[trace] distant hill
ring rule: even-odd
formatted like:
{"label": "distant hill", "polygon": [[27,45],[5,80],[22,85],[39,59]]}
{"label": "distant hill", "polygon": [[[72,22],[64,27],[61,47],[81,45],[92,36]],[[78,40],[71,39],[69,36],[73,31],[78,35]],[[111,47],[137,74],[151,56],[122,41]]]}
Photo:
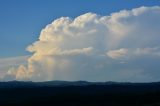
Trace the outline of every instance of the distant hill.
{"label": "distant hill", "polygon": [[57,87],[55,86],[59,87],[72,86],[93,86],[98,85],[115,86],[113,85],[122,86],[140,86],[138,87],[143,86],[160,86],[160,82],[143,83],[138,83],[122,82],[114,82],[110,81],[106,82],[95,82],[79,81],[52,81],[40,82],[24,81],[10,81],[6,82],[0,82],[0,88],[15,88],[24,87],[28,88],[32,87],[30,88],[35,87]]}
{"label": "distant hill", "polygon": [[0,82],[0,88],[17,88],[21,87],[19,88],[24,87],[28,88],[32,87],[30,88],[35,87],[48,87],[63,86],[61,87],[66,86],[84,86],[88,85],[97,84],[95,83],[84,81],[72,81],[74,82],[66,81],[53,81],[39,82],[35,82],[27,81],[29,82],[25,81],[9,81],[7,82]]}

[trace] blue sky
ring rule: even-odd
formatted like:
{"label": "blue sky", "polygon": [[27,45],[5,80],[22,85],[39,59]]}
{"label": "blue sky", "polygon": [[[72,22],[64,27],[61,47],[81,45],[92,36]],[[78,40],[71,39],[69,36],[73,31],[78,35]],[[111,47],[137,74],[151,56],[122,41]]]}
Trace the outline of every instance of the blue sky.
{"label": "blue sky", "polygon": [[160,29],[160,0],[0,0],[0,81],[17,80],[45,81],[52,80],[66,80],[71,81],[75,80],[98,81],[146,82],[160,81]]}
{"label": "blue sky", "polygon": [[96,13],[102,15],[109,15],[110,13],[119,11],[125,9],[130,9],[142,6],[151,6],[160,5],[160,1],[158,0],[100,0],[48,0],[0,0],[0,51],[1,49],[0,56],[1,58],[10,57],[21,56],[29,54],[29,52],[25,51],[25,48],[36,40],[37,40],[40,32],[42,28],[43,28],[48,24],[52,22],[53,20],[63,16],[76,17],[80,15],[85,13],[90,12]]}

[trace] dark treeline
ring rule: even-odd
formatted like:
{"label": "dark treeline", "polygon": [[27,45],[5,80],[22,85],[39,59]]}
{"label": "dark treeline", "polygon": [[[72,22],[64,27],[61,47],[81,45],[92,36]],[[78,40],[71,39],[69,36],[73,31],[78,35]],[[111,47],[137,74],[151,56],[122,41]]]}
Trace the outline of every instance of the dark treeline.
{"label": "dark treeline", "polygon": [[[46,105],[63,106],[160,106],[160,83],[98,83],[78,82],[71,83],[67,82],[64,82],[60,84],[57,84],[60,82],[49,82],[49,84],[43,83],[36,85],[36,83],[16,82],[10,82],[6,83],[0,82],[0,106],[4,106],[8,105],[13,106],[26,106],[37,105],[35,106],[41,105],[48,106]],[[65,83],[69,83],[67,84],[65,86]]]}

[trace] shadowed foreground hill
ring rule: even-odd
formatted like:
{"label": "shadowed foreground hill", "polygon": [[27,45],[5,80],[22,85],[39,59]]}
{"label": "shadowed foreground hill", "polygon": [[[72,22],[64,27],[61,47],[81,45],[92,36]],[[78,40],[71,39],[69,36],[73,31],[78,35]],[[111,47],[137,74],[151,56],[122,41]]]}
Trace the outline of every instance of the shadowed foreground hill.
{"label": "shadowed foreground hill", "polygon": [[13,81],[9,82],[0,82],[0,106],[4,106],[8,105],[13,106],[13,105],[18,106],[42,105],[67,106],[160,106],[160,84],[159,82],[155,83],[125,83],[107,82],[101,83],[103,82],[92,82],[78,81],[74,82],[60,81],[38,82],[22,82]]}

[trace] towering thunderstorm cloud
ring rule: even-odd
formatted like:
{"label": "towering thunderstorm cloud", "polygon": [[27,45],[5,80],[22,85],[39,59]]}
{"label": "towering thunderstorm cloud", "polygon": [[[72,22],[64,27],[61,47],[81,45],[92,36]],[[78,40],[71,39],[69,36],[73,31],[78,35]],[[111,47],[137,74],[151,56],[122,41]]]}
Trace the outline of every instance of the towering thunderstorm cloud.
{"label": "towering thunderstorm cloud", "polygon": [[94,13],[87,13],[79,16],[73,19],[69,17],[62,17],[53,21],[53,22],[45,27],[40,33],[39,40],[28,46],[26,49],[34,54],[30,57],[29,57],[27,65],[21,65],[18,67],[7,72],[6,76],[12,76],[13,79],[20,80],[44,81],[49,80],[77,80],[100,81],[109,81],[107,80],[116,81],[156,81],[160,80],[160,28],[160,7],[156,6],[152,7],[143,7],[137,8],[130,10],[123,10],[119,12],[113,13],[108,16],[104,16],[98,15]]}

